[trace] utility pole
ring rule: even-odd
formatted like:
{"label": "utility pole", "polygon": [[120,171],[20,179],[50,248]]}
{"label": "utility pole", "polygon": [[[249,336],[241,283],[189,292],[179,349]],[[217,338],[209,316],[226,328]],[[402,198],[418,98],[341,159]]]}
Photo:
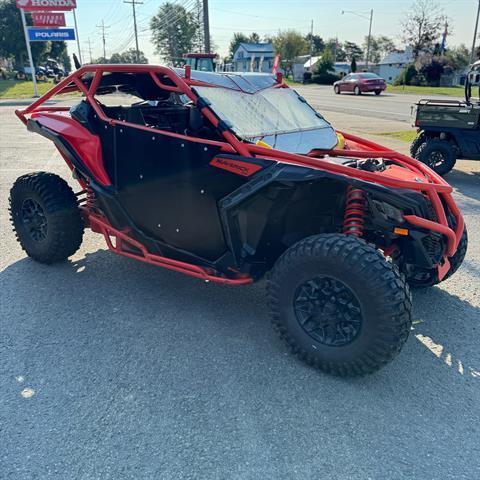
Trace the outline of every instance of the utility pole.
{"label": "utility pole", "polygon": [[475,59],[475,50],[477,34],[479,20],[480,12],[480,0],[479,0],[478,5],[475,25],[473,38],[472,47],[470,58],[470,63],[474,63]]}
{"label": "utility pole", "polygon": [[136,12],[135,6],[143,4],[143,2],[139,2],[138,0],[129,0],[131,1],[124,0],[123,4],[124,3],[133,5],[132,6],[133,13],[134,29],[135,38],[136,50],[136,56],[137,64],[139,61],[139,56],[140,58],[139,52],[138,35],[137,31]]}
{"label": "utility pole", "polygon": [[373,13],[373,9],[371,9],[370,14],[369,32],[368,34],[367,47],[366,64],[366,68],[368,71],[369,63],[370,52],[371,42],[371,33],[372,29]]}
{"label": "utility pole", "polygon": [[91,41],[89,37],[87,43],[88,43],[89,51],[90,63],[92,63],[92,52]]}
{"label": "utility pole", "polygon": [[203,16],[204,38],[204,45],[205,53],[210,53],[211,48],[210,45],[210,41],[209,20],[209,13],[208,0],[203,0]]}
{"label": "utility pole", "polygon": [[370,16],[368,17],[362,13],[357,12],[353,11],[347,11],[343,10],[342,9],[341,14],[352,14],[368,20],[369,18],[369,29],[367,43],[367,50],[365,66],[368,70],[371,45],[371,33],[372,29],[373,13],[373,9],[371,9],[370,12]]}
{"label": "utility pole", "polygon": [[105,29],[110,28],[109,26],[105,26],[103,18],[102,21],[101,25],[97,25],[97,27],[101,29],[102,33],[103,49],[103,58],[107,59],[106,58],[106,40]]}

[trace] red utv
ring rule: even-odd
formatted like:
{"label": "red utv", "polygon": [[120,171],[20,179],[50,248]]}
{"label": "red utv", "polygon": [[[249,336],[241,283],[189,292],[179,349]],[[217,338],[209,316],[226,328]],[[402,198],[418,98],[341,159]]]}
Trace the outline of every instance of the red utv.
{"label": "red utv", "polygon": [[388,87],[384,79],[373,73],[365,72],[363,73],[352,73],[347,75],[340,80],[334,83],[334,92],[337,94],[344,92],[354,93],[356,95],[360,95],[363,93],[369,93],[371,92],[378,96]]}
{"label": "red utv", "polygon": [[[349,134],[338,135],[329,123],[278,77],[255,74],[218,74],[145,65],[91,65],[80,68],[27,108],[16,113],[29,129],[53,141],[81,187],[75,194],[63,179],[46,171],[24,175],[13,184],[10,197],[11,219],[21,247],[34,259],[47,264],[65,260],[79,248],[85,227],[103,235],[110,251],[209,281],[242,286],[267,276],[269,304],[274,325],[291,350],[308,364],[337,375],[357,375],[373,372],[391,360],[406,342],[411,326],[409,285],[431,286],[454,274],[464,258],[467,242],[463,219],[453,199],[451,187],[429,168],[415,160]],[[54,94],[78,91],[84,96],[74,107],[44,106]]]}

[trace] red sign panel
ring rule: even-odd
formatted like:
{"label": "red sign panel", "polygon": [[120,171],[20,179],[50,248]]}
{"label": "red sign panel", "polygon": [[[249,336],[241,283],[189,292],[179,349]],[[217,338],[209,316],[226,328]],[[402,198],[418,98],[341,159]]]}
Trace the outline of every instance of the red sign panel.
{"label": "red sign panel", "polygon": [[76,0],[16,0],[17,7],[22,9],[26,11],[67,11],[72,10],[76,8]]}
{"label": "red sign panel", "polygon": [[40,27],[59,27],[66,26],[65,15],[64,13],[52,12],[33,12],[32,14],[33,26]]}

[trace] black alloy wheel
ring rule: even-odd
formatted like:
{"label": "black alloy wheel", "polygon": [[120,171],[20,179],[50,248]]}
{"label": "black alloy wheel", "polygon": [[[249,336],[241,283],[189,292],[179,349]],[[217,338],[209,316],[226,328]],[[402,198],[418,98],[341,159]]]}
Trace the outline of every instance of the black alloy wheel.
{"label": "black alloy wheel", "polygon": [[21,220],[23,224],[33,240],[38,242],[43,241],[47,238],[47,232],[48,222],[44,211],[40,204],[35,200],[30,198],[24,199],[21,209]]}
{"label": "black alloy wheel", "polygon": [[361,307],[357,298],[350,288],[342,282],[330,277],[323,276],[314,278],[304,283],[298,287],[294,297],[294,308],[297,320],[305,332],[315,340],[323,345],[340,347],[351,343],[359,334],[362,323]]}

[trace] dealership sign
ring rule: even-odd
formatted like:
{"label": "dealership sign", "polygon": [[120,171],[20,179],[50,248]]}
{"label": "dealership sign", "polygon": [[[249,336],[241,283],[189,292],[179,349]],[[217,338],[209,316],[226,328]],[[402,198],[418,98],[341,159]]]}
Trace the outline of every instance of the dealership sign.
{"label": "dealership sign", "polygon": [[65,17],[65,13],[51,12],[33,12],[32,17],[33,25],[36,27],[62,27],[66,25]]}
{"label": "dealership sign", "polygon": [[28,34],[30,42],[39,41],[54,41],[75,40],[75,32],[73,28],[28,28]]}
{"label": "dealership sign", "polygon": [[76,0],[16,0],[17,7],[26,11],[68,11],[72,10],[76,8]]}

